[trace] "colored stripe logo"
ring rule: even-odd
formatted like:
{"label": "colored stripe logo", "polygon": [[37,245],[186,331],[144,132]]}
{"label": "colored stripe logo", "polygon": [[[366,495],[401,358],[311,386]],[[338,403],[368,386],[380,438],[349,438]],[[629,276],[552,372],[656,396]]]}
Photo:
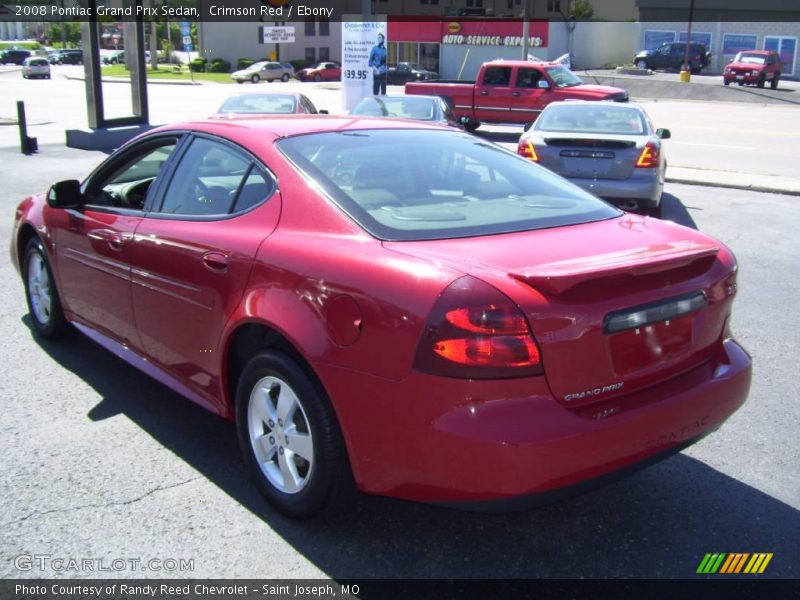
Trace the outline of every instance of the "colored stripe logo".
{"label": "colored stripe logo", "polygon": [[763,574],[767,566],[773,557],[773,553],[706,553],[696,571],[699,574]]}

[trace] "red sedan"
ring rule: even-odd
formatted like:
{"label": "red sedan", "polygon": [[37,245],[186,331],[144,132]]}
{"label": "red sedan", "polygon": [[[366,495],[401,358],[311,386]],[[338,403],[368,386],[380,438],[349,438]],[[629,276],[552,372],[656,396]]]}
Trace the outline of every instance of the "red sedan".
{"label": "red sedan", "polygon": [[244,456],[262,492],[282,512],[301,518],[341,504],[355,485],[364,492],[420,501],[504,510],[582,487],[674,453],[716,429],[747,399],[752,361],[731,335],[729,325],[736,286],[736,261],[727,246],[695,230],[622,212],[541,167],[496,146],[450,128],[398,120],[283,116],[263,119],[185,123],[152,130],[115,152],[84,181],[64,181],[18,205],[10,250],[24,283],[32,322],[39,336],[55,337],[74,327],[148,374],[215,413],[236,422]]}
{"label": "red sedan", "polygon": [[321,62],[313,66],[297,71],[295,75],[300,81],[314,81],[318,82],[325,81],[339,81],[341,78],[341,67],[338,63],[330,62]]}

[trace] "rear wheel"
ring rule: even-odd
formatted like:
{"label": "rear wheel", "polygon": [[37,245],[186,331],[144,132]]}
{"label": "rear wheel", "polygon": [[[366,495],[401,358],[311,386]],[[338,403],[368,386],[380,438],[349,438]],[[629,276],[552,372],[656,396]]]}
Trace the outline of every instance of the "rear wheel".
{"label": "rear wheel", "polygon": [[690,61],[689,68],[691,73],[693,74],[697,74],[701,72],[702,67],[698,66],[694,66]]}
{"label": "rear wheel", "polygon": [[37,237],[29,241],[26,247],[23,263],[23,273],[25,286],[26,298],[32,323],[37,333],[45,338],[51,339],[59,337],[66,333],[68,326],[62,309],[53,277],[42,242]]}
{"label": "rear wheel", "polygon": [[773,77],[770,84],[770,88],[774,90],[778,88],[779,81],[780,77],[780,73],[776,73]]}
{"label": "rear wheel", "polygon": [[251,82],[254,84],[256,84],[260,81],[260,77],[258,75],[254,74],[251,78]]}
{"label": "rear wheel", "polygon": [[244,368],[238,386],[236,397],[236,414],[240,444],[247,464],[260,490],[277,510],[292,517],[308,518],[322,511],[338,508],[353,489],[349,466],[337,419],[328,399],[296,362],[281,352],[265,351],[253,357]]}
{"label": "rear wheel", "polygon": [[648,69],[648,65],[646,61],[644,60],[641,60],[637,61],[635,66],[640,69]]}

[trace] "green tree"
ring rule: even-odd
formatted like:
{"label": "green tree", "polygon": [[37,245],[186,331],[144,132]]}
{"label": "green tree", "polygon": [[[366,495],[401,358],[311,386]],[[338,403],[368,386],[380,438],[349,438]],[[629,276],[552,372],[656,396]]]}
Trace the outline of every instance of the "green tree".
{"label": "green tree", "polygon": [[580,20],[591,20],[594,14],[594,10],[590,1],[591,0],[574,0],[570,9],[570,17]]}

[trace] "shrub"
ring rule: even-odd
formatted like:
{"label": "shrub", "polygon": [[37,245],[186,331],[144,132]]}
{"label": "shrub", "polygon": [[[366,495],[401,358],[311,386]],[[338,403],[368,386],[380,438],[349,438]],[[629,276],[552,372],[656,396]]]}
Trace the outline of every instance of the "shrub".
{"label": "shrub", "polygon": [[237,70],[241,70],[245,69],[255,63],[256,61],[253,60],[248,58],[239,58],[237,64]]}
{"label": "shrub", "polygon": [[203,58],[194,58],[189,64],[189,69],[194,72],[205,72],[206,70],[207,59]]}
{"label": "shrub", "polygon": [[220,58],[216,58],[211,61],[209,66],[207,67],[207,71],[213,73],[226,73],[230,72],[231,65],[230,62]]}
{"label": "shrub", "polygon": [[290,63],[296,71],[303,69],[311,65],[305,60],[291,60],[293,61],[289,61]]}

